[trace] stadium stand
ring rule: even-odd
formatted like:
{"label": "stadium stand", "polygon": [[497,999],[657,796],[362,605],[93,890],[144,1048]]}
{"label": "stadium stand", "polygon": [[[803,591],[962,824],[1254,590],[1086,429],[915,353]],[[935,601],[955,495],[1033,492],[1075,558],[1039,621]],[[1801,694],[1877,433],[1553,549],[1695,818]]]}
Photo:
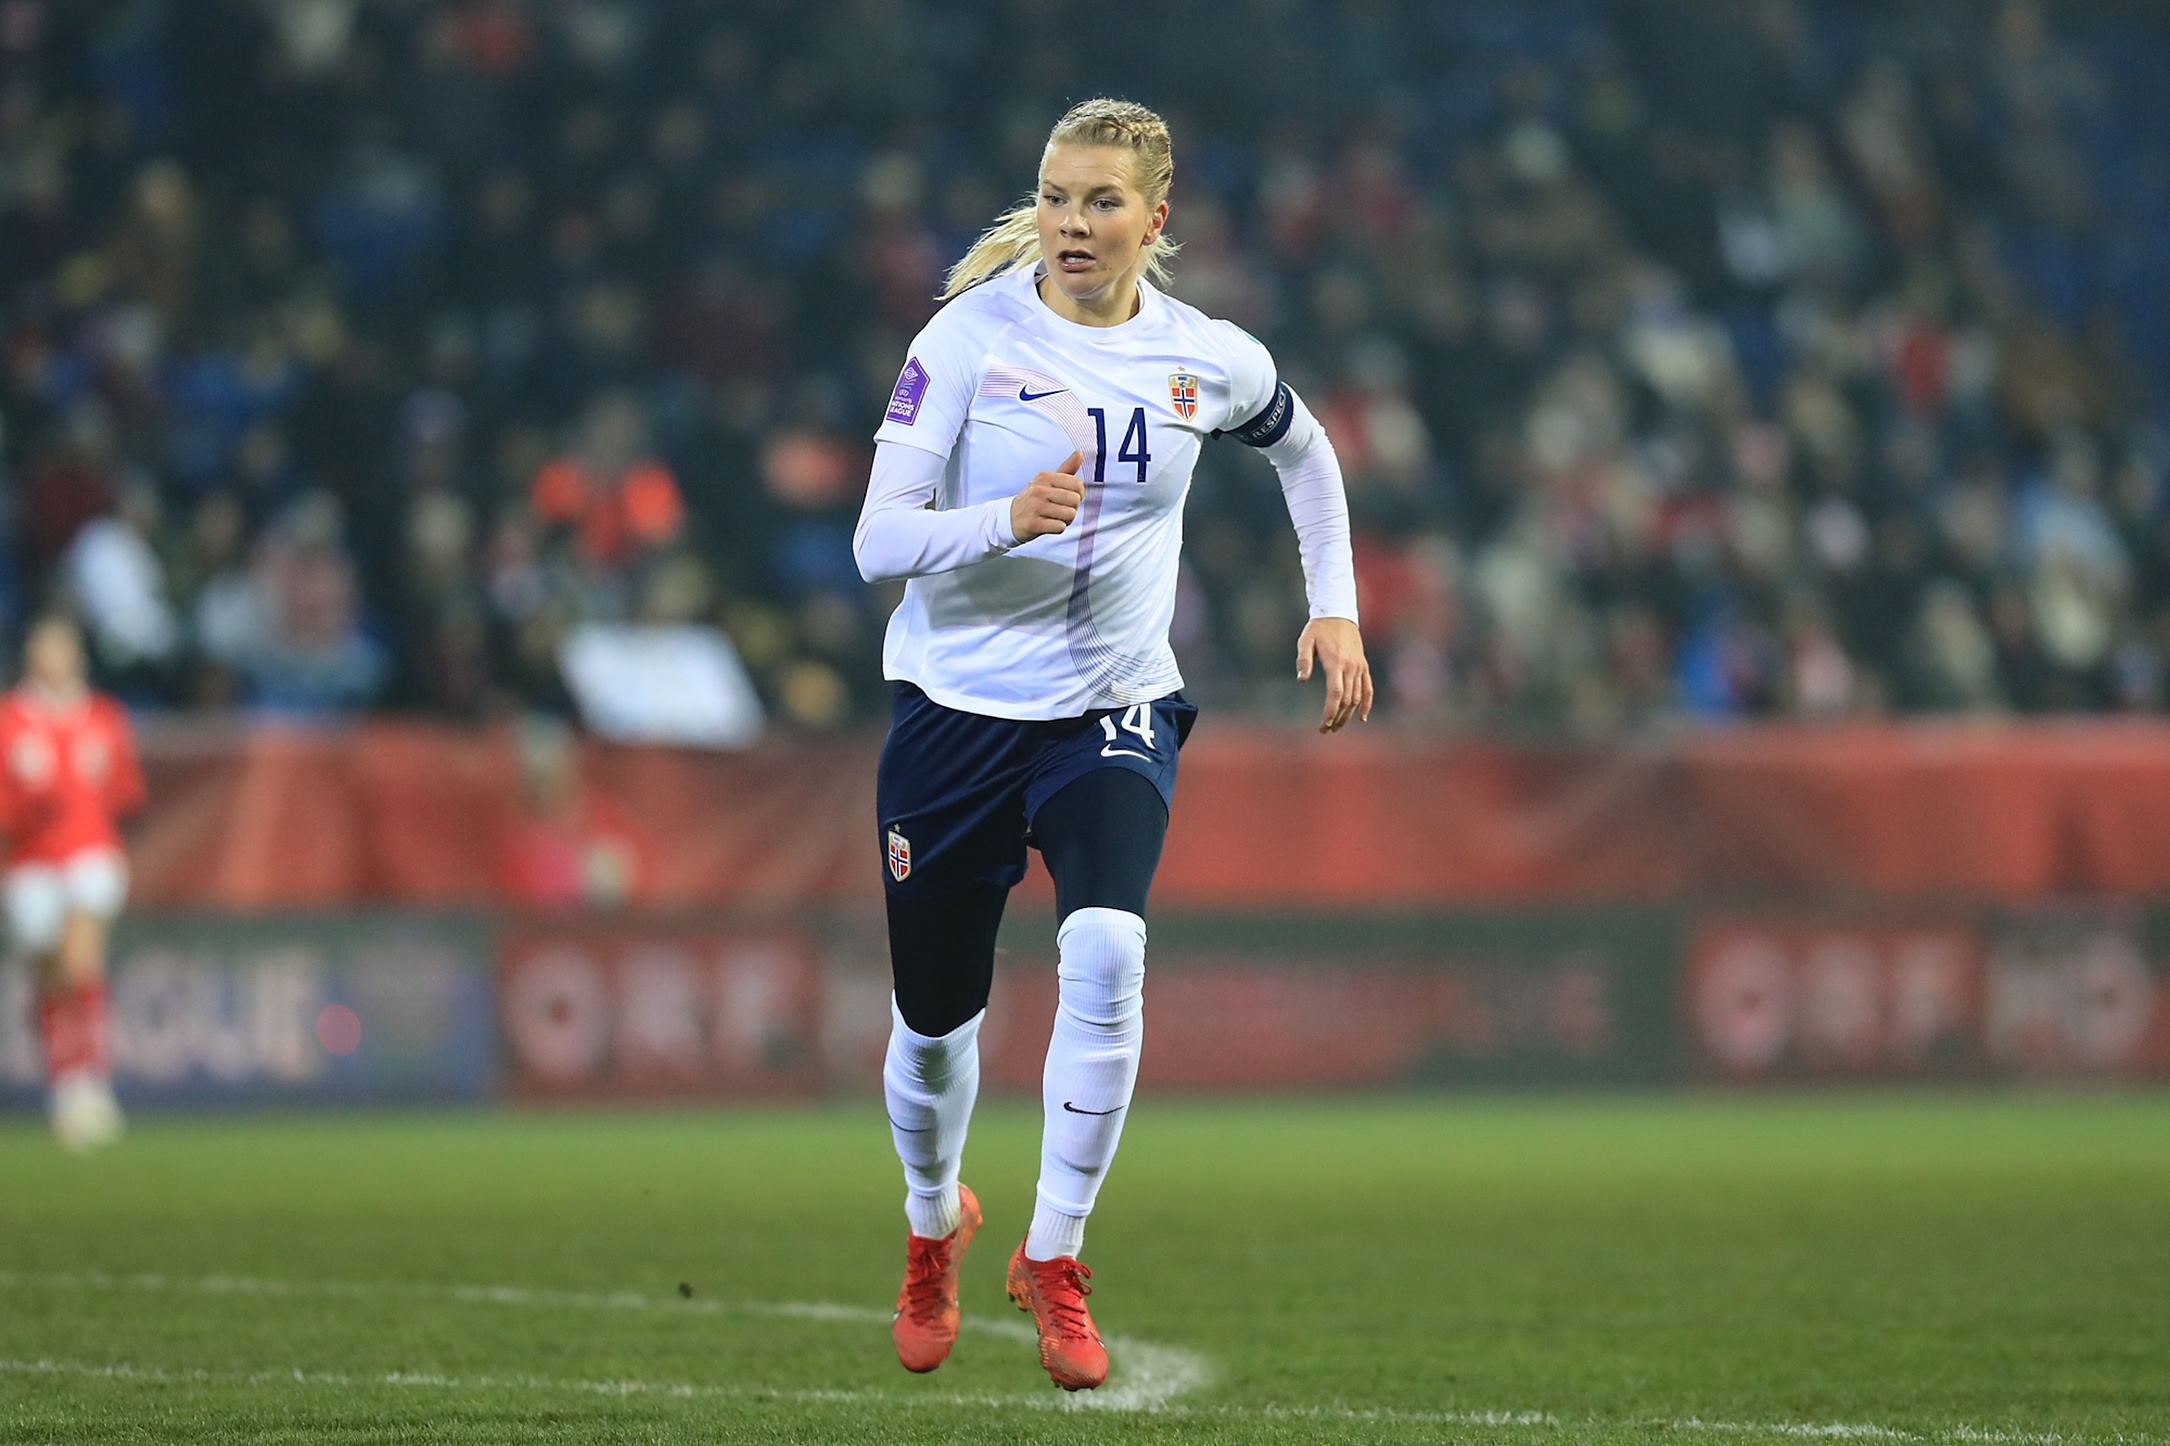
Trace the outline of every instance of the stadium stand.
{"label": "stadium stand", "polygon": [[[390,709],[462,718],[569,709],[557,647],[579,621],[715,622],[729,634],[779,718],[817,732],[881,713],[877,643],[888,596],[857,581],[848,538],[879,405],[950,259],[1030,179],[1038,138],[1067,99],[1116,90],[1165,108],[1177,130],[1178,293],[1264,337],[1328,424],[1349,474],[1366,623],[1387,713],[1433,725],[1612,733],[1672,718],[2144,710],[2162,704],[2169,647],[2170,117],[2164,28],[2111,5],[1674,0],[1165,5],[1154,42],[1085,62],[1061,6],[579,0],[0,0],[0,402],[8,499],[0,594],[9,630],[60,587],[92,627],[103,680],[138,705],[321,714]],[[1224,447],[1199,471],[1176,640],[1195,696],[1272,716],[1314,708],[1284,675],[1303,601],[1271,475]]]}

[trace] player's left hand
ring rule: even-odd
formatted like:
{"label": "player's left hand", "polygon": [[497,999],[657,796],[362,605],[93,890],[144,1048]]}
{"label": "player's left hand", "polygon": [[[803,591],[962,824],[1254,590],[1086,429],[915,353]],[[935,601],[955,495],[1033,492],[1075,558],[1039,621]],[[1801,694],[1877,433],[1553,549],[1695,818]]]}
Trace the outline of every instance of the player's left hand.
{"label": "player's left hand", "polygon": [[1315,659],[1323,672],[1326,692],[1320,732],[1331,733],[1339,730],[1353,717],[1367,721],[1375,698],[1371,673],[1358,626],[1348,619],[1328,617],[1311,620],[1300,636],[1297,646],[1297,679],[1303,682],[1311,677]]}

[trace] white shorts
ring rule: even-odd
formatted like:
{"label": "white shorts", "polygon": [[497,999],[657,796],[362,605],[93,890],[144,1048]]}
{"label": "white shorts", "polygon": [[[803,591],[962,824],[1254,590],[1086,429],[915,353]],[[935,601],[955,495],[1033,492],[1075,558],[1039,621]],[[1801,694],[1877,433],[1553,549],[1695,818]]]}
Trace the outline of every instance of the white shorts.
{"label": "white shorts", "polygon": [[22,864],[5,873],[4,899],[11,944],[30,953],[49,953],[59,946],[66,915],[77,910],[109,919],[119,912],[128,891],[127,861],[118,850],[101,848],[83,851],[58,864]]}

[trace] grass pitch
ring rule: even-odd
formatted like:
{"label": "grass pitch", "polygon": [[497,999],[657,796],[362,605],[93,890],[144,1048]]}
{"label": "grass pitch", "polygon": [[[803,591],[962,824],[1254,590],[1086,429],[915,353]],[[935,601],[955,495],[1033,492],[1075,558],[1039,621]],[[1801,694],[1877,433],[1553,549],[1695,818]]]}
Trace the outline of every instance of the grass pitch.
{"label": "grass pitch", "polygon": [[2170,1440],[2170,1097],[1835,1095],[1143,1103],[1130,1129],[1086,1248],[1117,1373],[1097,1400],[1054,1391],[1001,1292],[1001,1266],[1029,1216],[1037,1111],[984,1107],[966,1165],[989,1222],[965,1269],[966,1332],[948,1366],[922,1379],[895,1366],[885,1328],[902,1258],[901,1189],[877,1103],[726,1113],[150,1118],[118,1150],[83,1161],[60,1156],[27,1119],[0,1126],[0,1441],[790,1441],[1482,1441],[1512,1446],[1829,1434],[1936,1440]]}

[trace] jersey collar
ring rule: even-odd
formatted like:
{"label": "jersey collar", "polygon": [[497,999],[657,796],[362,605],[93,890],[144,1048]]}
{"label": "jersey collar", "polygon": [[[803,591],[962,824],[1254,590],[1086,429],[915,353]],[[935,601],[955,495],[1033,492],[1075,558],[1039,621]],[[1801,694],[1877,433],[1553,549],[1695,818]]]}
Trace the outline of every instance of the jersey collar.
{"label": "jersey collar", "polygon": [[65,691],[55,691],[32,679],[24,679],[18,686],[18,693],[32,710],[48,716],[65,716],[80,710],[88,701],[89,689],[81,685]]}

